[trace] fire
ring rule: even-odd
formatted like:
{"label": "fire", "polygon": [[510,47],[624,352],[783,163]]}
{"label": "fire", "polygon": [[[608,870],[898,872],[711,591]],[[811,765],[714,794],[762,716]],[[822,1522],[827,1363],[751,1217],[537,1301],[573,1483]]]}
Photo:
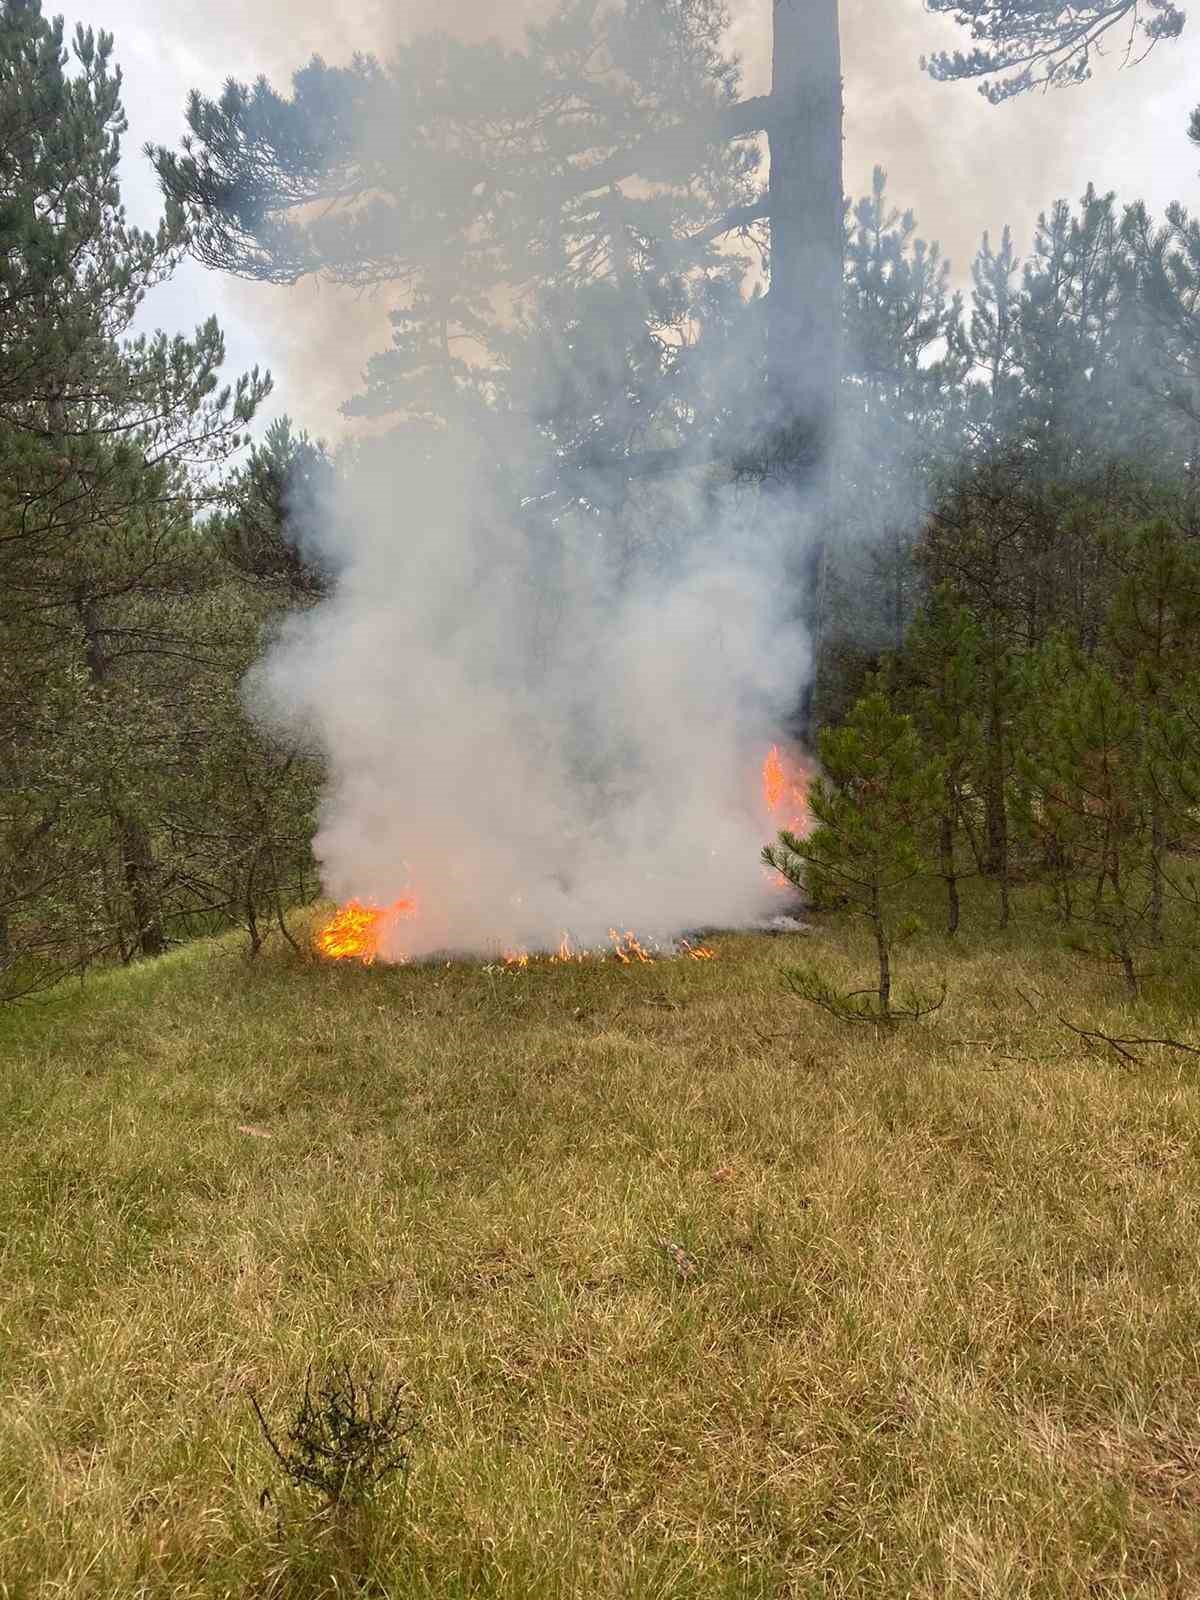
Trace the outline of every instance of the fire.
{"label": "fire", "polygon": [[584,962],[587,958],[587,951],[573,947],[569,933],[564,929],[557,951],[550,958],[552,964],[565,964],[573,962]]}
{"label": "fire", "polygon": [[[808,773],[802,764],[785,756],[778,745],[773,745],[764,760],[762,771],[762,788],[765,807],[776,830],[785,830],[802,838],[811,831],[812,823],[808,807]],[[773,888],[790,892],[793,887],[782,873],[767,870],[767,878]]]}
{"label": "fire", "polygon": [[[416,899],[403,898],[386,907],[353,899],[345,903],[315,935],[314,945],[321,954],[333,960],[356,960],[370,966],[377,959],[385,937],[394,920],[417,916]],[[808,806],[808,771],[800,760],[787,755],[777,743],[766,753],[761,772],[763,803],[773,826],[804,836],[812,827]],[[503,967],[522,971],[539,958],[553,965],[612,959],[626,966],[653,962],[665,953],[652,941],[648,947],[632,930],[611,927],[608,936],[611,948],[589,948],[575,944],[565,930],[555,951],[541,952],[519,946],[502,951]],[[716,953],[709,947],[680,938],[669,952],[697,961],[716,960]],[[777,873],[772,878],[783,889],[791,886]]]}
{"label": "fire", "polygon": [[782,756],[778,745],[772,745],[763,763],[762,776],[764,800],[769,811],[775,812],[781,804],[786,788]]}
{"label": "fire", "polygon": [[[538,953],[519,946],[502,952],[502,963],[506,969],[518,971],[527,969],[540,956],[552,966],[614,959],[622,965],[655,962],[663,953],[656,944],[647,945],[631,930],[611,928],[609,934],[610,947],[587,947],[574,944],[569,933],[564,931],[556,950]],[[716,960],[716,952],[704,945],[697,945],[681,938],[674,947],[674,953],[699,961]]]}
{"label": "fire", "polygon": [[376,959],[383,936],[390,923],[400,917],[413,917],[416,913],[416,903],[410,899],[399,899],[391,907],[383,908],[352,899],[338,909],[333,918],[320,929],[315,938],[315,945],[320,953],[332,959],[355,959],[370,966]]}
{"label": "fire", "polygon": [[803,765],[785,755],[778,745],[773,745],[764,760],[762,770],[762,786],[764,802],[775,826],[802,835],[810,831],[811,825],[807,802],[808,774]]}
{"label": "fire", "polygon": [[[401,899],[385,908],[354,899],[342,905],[314,937],[315,948],[323,955],[334,960],[357,960],[369,966],[376,961],[385,932],[395,919],[415,917],[417,909],[415,899]],[[649,948],[630,930],[611,928],[608,933],[612,949],[592,949],[574,945],[568,932],[564,931],[557,949],[547,955],[549,964],[556,965],[614,958],[623,965],[654,962],[660,954],[656,946]],[[502,952],[503,967],[516,970],[526,970],[537,955],[522,946]],[[679,954],[698,961],[716,960],[716,953],[708,947],[681,939],[676,947]]]}
{"label": "fire", "polygon": [[712,960],[717,958],[715,952],[707,946],[690,944],[687,940],[681,940],[679,946],[681,952],[694,960]]}
{"label": "fire", "polygon": [[654,960],[653,955],[647,951],[630,930],[620,933],[614,928],[609,929],[609,938],[613,945],[616,957],[622,964],[631,965],[634,961],[648,963]]}

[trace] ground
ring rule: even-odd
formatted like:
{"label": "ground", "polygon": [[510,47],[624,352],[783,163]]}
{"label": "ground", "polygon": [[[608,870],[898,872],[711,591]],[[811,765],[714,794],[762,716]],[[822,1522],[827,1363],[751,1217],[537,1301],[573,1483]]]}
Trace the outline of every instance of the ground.
{"label": "ground", "polygon": [[[887,1032],[840,1024],[787,993],[783,970],[803,954],[848,988],[867,980],[867,941],[836,918],[800,938],[718,937],[716,962],[372,970],[313,963],[281,946],[249,964],[236,940],[209,941],[0,1015],[0,1596],[454,1597],[1189,1596],[1200,1593],[1200,1061],[1153,1046],[1131,1064],[1070,1034],[1058,1015],[1118,1032],[1196,1038],[1194,990],[1161,981],[1132,1005],[1112,975],[1046,943],[1022,901],[1014,929],[997,936],[981,899],[961,944],[927,933],[898,956],[898,982],[949,990],[936,1018]],[[397,1475],[364,1510],[331,1512],[286,1484],[258,1429],[251,1395],[282,1440],[296,1413],[308,1372],[336,1359],[400,1385],[419,1422],[407,1477]]]}

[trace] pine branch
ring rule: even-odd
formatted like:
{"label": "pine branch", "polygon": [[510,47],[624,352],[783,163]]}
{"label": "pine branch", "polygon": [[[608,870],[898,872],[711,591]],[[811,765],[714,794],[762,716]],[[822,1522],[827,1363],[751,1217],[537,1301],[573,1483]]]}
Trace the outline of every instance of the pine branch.
{"label": "pine branch", "polygon": [[1141,1065],[1141,1059],[1131,1051],[1130,1046],[1161,1046],[1200,1057],[1200,1047],[1170,1038],[1135,1037],[1121,1038],[1115,1037],[1101,1030],[1081,1028],[1058,1014],[1057,1020],[1070,1031],[1085,1040],[1099,1040],[1105,1042],[1121,1057],[1133,1064]]}

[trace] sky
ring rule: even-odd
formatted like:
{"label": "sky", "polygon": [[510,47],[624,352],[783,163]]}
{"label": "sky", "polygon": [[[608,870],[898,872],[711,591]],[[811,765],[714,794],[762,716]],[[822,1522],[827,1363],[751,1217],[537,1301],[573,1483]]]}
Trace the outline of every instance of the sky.
{"label": "sky", "polygon": [[[887,168],[893,202],[915,211],[921,235],[939,240],[963,285],[983,231],[1011,225],[1019,252],[1027,248],[1038,213],[1060,197],[1076,198],[1090,181],[1126,200],[1143,198],[1158,215],[1172,199],[1200,210],[1200,152],[1184,137],[1188,116],[1200,97],[1200,15],[1179,42],[1163,44],[1138,66],[1121,67],[1117,48],[1088,83],[991,107],[972,84],[936,84],[918,67],[920,54],[967,43],[953,22],[925,14],[921,0],[842,0],[846,112],[845,183],[851,196],[866,193],[876,163]],[[114,32],[129,124],[122,170],[123,192],[132,221],[151,224],[160,208],[156,179],[141,150],[144,142],[178,145],[189,89],[215,95],[226,78],[267,76],[279,87],[315,52],[336,63],[361,50],[385,56],[395,41],[438,27],[473,38],[497,34],[515,44],[525,21],[544,11],[548,0],[304,0],[205,0],[75,0],[61,8],[70,32],[77,22]],[[344,426],[337,407],[356,387],[366,357],[387,342],[386,299],[311,285],[296,290],[246,283],[189,263],[147,301],[146,322],[175,332],[215,312],[226,332],[229,377],[257,363],[276,376],[267,417],[286,411],[312,432],[334,440]],[[743,61],[747,94],[769,88],[770,12],[775,0],[732,0],[731,44]]]}

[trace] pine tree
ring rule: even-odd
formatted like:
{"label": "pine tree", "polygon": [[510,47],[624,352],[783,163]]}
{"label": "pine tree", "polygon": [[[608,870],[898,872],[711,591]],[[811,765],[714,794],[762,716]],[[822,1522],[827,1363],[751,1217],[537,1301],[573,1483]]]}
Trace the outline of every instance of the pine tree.
{"label": "pine tree", "polygon": [[1020,286],[1017,277],[1018,264],[1009,227],[1003,229],[999,250],[993,251],[986,231],[972,267],[973,288],[970,339],[973,362],[983,381],[972,387],[972,415],[984,448],[993,448],[1011,434],[1015,423],[1020,392],[1018,335]]}
{"label": "pine tree", "polygon": [[1061,0],[925,0],[929,11],[951,15],[969,30],[976,47],[969,52],[942,52],[923,63],[935,78],[951,81],[971,77],[983,78],[979,91],[995,104],[1035,87],[1081,82],[1090,76],[1092,58],[1100,53],[1107,36],[1115,30],[1126,33],[1132,42],[1139,33],[1147,48],[1163,40],[1179,38],[1185,25],[1185,12],[1171,0],[1089,0],[1068,4]]}
{"label": "pine tree", "polygon": [[840,715],[861,694],[868,661],[882,652],[899,650],[921,599],[924,585],[913,558],[915,540],[926,508],[931,477],[963,449],[964,381],[970,364],[960,297],[950,286],[950,269],[937,244],[920,237],[913,213],[889,204],[885,170],[876,168],[871,192],[849,209],[847,223],[844,344],[846,355],[840,405],[836,531],[826,555],[814,703],[819,722]]}
{"label": "pine tree", "polygon": [[854,1004],[854,997],[836,997],[815,973],[797,973],[798,992],[852,1019],[888,1021],[904,1013],[893,1006],[893,952],[897,940],[909,927],[897,910],[897,894],[928,869],[926,846],[929,825],[943,790],[943,774],[922,748],[911,719],[895,710],[882,690],[874,690],[858,702],[841,728],[822,730],[819,749],[822,772],[809,787],[808,806],[816,828],[804,838],[785,830],[775,845],[764,847],[763,861],[801,890],[845,902],[852,913],[864,917],[872,930],[877,960],[876,1006]]}
{"label": "pine tree", "polygon": [[226,560],[249,579],[282,584],[293,601],[303,603],[316,598],[328,589],[333,577],[316,552],[320,518],[328,512],[335,491],[336,469],[326,447],[302,430],[297,434],[289,417],[276,418],[224,486],[222,511],[208,522],[205,536],[218,546]]}
{"label": "pine tree", "polygon": [[[1,712],[8,819],[4,895],[22,906],[47,874],[78,924],[80,948],[93,940],[83,902],[113,903],[102,831],[79,816],[80,795],[92,794],[119,860],[120,891],[136,948],[153,955],[164,947],[154,846],[143,814],[147,772],[137,745],[137,700],[126,665],[170,644],[145,630],[136,607],[194,571],[197,555],[191,527],[198,477],[233,451],[270,383],[255,373],[222,390],[216,376],[225,351],[216,321],[205,322],[194,338],[127,336],[144,294],[172,270],[188,241],[182,214],[174,206],[153,234],[129,227],[121,207],[117,173],[124,119],[110,35],[77,30],[72,73],[60,23],[44,19],[38,0],[2,0],[0,24],[0,653],[27,692]],[[47,722],[53,706],[72,711],[71,759],[45,762]],[[49,859],[70,857],[80,848],[73,890]]]}

